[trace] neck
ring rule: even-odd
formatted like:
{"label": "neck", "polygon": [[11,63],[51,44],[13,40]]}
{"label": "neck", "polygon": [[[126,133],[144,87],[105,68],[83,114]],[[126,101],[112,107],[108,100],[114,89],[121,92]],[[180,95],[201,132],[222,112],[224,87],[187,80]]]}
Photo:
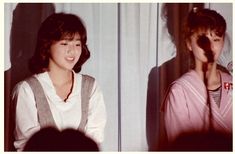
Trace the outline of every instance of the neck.
{"label": "neck", "polygon": [[58,85],[59,86],[69,82],[72,81],[73,73],[72,71],[68,70],[51,70],[49,71],[48,72],[48,73],[54,85]]}

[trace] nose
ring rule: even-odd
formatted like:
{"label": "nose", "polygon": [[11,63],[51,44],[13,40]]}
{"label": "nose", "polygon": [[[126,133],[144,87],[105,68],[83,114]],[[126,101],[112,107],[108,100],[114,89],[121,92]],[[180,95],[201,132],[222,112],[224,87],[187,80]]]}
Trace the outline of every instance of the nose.
{"label": "nose", "polygon": [[71,54],[70,55],[74,54],[75,50],[76,50],[75,45],[69,45],[67,50],[67,54]]}

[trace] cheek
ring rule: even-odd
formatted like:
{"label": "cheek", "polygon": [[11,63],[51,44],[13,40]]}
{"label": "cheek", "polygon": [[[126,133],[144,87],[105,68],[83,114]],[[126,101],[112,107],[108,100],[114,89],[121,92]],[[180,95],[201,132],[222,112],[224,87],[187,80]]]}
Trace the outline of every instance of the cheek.
{"label": "cheek", "polygon": [[220,55],[223,51],[223,48],[218,48],[216,50],[215,57],[214,57],[216,61],[218,59]]}
{"label": "cheek", "polygon": [[48,52],[50,56],[51,57],[55,57],[57,52],[57,49],[53,44]]}
{"label": "cheek", "polygon": [[201,51],[202,49],[196,44],[192,44],[191,47],[192,51],[196,53],[202,52]]}
{"label": "cheek", "polygon": [[81,49],[77,51],[76,55],[77,61],[80,57],[82,52],[82,49]]}
{"label": "cheek", "polygon": [[82,52],[82,48],[81,47],[78,51],[77,55],[80,57]]}
{"label": "cheek", "polygon": [[214,48],[211,49],[217,50],[214,52],[218,53],[222,53],[221,52],[223,49],[223,43],[219,43],[221,44],[215,44]]}

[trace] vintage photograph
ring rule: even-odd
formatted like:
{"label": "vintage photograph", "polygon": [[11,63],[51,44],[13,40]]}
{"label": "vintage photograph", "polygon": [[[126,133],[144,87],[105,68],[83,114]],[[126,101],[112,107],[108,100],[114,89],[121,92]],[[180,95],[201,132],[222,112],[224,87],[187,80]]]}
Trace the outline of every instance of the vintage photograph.
{"label": "vintage photograph", "polygon": [[233,3],[158,3],[127,3],[116,2],[110,3],[81,3],[77,2],[69,3],[42,3],[4,2],[4,9],[4,147],[4,151],[55,151],[130,152],[201,151],[233,151],[233,50],[232,46],[233,38]]}

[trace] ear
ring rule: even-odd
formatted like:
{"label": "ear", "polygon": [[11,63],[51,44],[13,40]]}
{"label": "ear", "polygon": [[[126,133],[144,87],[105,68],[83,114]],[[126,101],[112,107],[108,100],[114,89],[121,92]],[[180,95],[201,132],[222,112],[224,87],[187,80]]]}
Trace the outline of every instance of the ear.
{"label": "ear", "polygon": [[190,40],[186,40],[186,44],[189,51],[192,51],[191,41]]}

